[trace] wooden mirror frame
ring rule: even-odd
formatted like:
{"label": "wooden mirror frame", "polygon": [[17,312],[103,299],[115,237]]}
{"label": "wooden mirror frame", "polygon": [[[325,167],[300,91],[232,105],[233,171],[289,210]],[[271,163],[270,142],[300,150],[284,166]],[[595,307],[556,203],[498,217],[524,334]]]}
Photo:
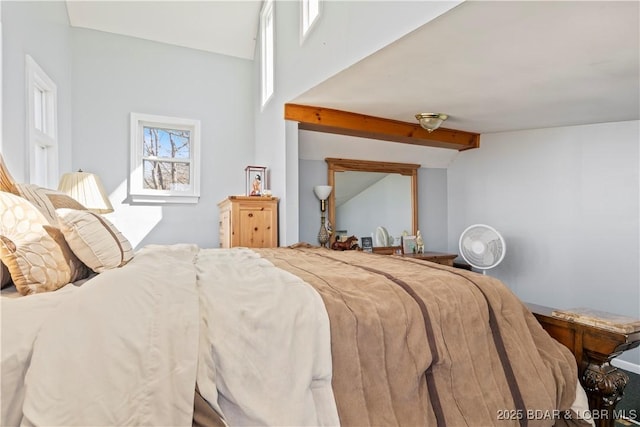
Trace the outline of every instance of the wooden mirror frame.
{"label": "wooden mirror frame", "polygon": [[[418,228],[418,208],[417,171],[420,165],[416,164],[399,163],[359,160],[336,158],[325,158],[328,167],[327,172],[327,183],[334,188],[330,194],[328,200],[328,220],[334,228],[336,224],[335,215],[335,172],[350,171],[378,172],[385,173],[395,173],[411,177],[411,198],[412,234],[416,236]],[[335,238],[332,234],[330,242]]]}

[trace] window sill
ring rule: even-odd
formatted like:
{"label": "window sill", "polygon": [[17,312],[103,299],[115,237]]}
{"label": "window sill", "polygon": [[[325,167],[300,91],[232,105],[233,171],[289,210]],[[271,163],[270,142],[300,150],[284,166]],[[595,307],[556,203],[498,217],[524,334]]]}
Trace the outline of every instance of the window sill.
{"label": "window sill", "polygon": [[135,204],[197,204],[199,201],[199,196],[186,196],[148,195],[130,195],[130,203]]}

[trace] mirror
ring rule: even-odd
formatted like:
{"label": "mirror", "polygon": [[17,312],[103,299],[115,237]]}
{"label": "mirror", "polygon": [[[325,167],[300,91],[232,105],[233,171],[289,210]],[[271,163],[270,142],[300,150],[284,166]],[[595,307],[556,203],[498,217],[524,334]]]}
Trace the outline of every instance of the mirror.
{"label": "mirror", "polygon": [[332,242],[337,235],[344,233],[358,237],[373,237],[373,245],[377,247],[378,227],[384,227],[392,238],[391,245],[399,245],[399,238],[404,230],[415,236],[418,228],[417,219],[417,171],[420,165],[411,164],[332,158],[326,158],[328,169],[327,181],[334,189],[328,199],[328,218],[334,232]]}

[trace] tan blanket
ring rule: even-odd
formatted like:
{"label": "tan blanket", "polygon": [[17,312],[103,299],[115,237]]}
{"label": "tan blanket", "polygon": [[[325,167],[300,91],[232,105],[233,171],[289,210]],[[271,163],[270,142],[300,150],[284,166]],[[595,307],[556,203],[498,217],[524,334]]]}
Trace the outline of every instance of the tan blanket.
{"label": "tan blanket", "polygon": [[549,336],[516,296],[498,280],[471,272],[422,261],[351,251],[339,252],[318,248],[300,248],[256,249],[264,258],[310,283],[320,294],[330,316],[333,366],[333,387],[342,426],[391,425],[411,426],[438,425],[460,426],[519,425],[552,425],[560,422],[574,400],[577,380],[576,363],[570,351]]}

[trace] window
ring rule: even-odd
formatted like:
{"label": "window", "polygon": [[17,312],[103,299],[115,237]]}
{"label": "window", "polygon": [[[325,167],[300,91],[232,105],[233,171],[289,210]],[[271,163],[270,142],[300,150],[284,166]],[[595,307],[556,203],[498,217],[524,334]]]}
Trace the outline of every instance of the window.
{"label": "window", "polygon": [[30,182],[48,188],[56,188],[58,181],[58,169],[57,165],[58,157],[57,124],[57,86],[53,81],[35,61],[31,56],[26,55],[25,67],[26,71],[27,92],[28,96],[27,103],[27,118],[29,153],[29,172]]}
{"label": "window", "polygon": [[130,197],[132,202],[157,203],[197,203],[199,198],[200,180],[199,160],[200,138],[200,121],[196,120],[131,113],[131,152]]}
{"label": "window", "polygon": [[3,80],[2,75],[2,68],[3,70],[2,61],[2,48],[3,44],[2,37],[2,20],[1,13],[2,7],[0,6],[0,153],[4,152],[3,151],[3,138],[2,136],[3,132],[2,119],[3,115],[2,106],[3,102],[1,100],[3,100],[2,85]]}
{"label": "window", "polygon": [[262,100],[263,107],[273,94],[274,90],[274,16],[273,12],[274,8],[274,0],[266,0],[260,15],[261,38],[261,78],[262,86],[261,90]]}
{"label": "window", "polygon": [[318,17],[320,10],[320,0],[301,0],[301,20],[302,38],[304,38]]}

